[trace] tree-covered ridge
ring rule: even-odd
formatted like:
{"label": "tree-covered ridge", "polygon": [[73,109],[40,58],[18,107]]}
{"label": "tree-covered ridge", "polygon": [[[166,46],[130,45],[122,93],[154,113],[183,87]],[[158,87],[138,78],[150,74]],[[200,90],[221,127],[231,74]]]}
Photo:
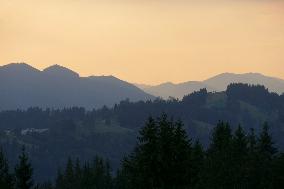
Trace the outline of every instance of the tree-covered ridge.
{"label": "tree-covered ridge", "polygon": [[101,158],[96,157],[92,162],[83,162],[77,159],[75,161],[69,158],[64,169],[59,169],[55,180],[39,184],[33,185],[32,174],[33,170],[24,149],[19,157],[19,162],[12,174],[8,168],[8,163],[3,152],[0,153],[0,173],[1,177],[0,184],[1,188],[6,189],[75,189],[79,188],[86,189],[96,188],[103,189],[209,189],[218,189],[222,188],[227,189],[235,188],[242,189],[282,189],[284,185],[284,154],[281,154],[274,145],[267,123],[263,125],[260,133],[256,135],[253,129],[246,133],[240,125],[235,131],[232,131],[230,125],[224,122],[219,122],[213,130],[211,137],[209,148],[203,148],[199,141],[195,141],[188,137],[181,121],[176,121],[167,117],[168,116],[164,114],[156,119],[150,117],[144,127],[140,130],[136,146],[133,151],[122,160],[121,168],[115,173],[112,172],[109,163]]}
{"label": "tree-covered ridge", "polygon": [[37,179],[43,180],[54,177],[58,166],[63,164],[69,156],[79,158],[83,161],[88,161],[97,155],[108,159],[114,170],[118,168],[121,160],[125,154],[129,153],[134,146],[136,138],[140,129],[149,115],[155,117],[164,112],[183,121],[185,130],[190,137],[194,139],[199,139],[200,143],[207,148],[210,144],[210,134],[218,121],[223,120],[232,124],[231,128],[234,132],[240,123],[245,132],[249,132],[252,127],[257,135],[261,130],[261,126],[265,122],[269,122],[270,130],[276,145],[280,150],[284,149],[284,95],[280,95],[270,92],[262,86],[253,86],[242,84],[231,84],[225,92],[211,93],[204,89],[186,96],[180,100],[173,98],[169,100],[157,99],[153,101],[139,102],[131,102],[127,100],[123,101],[111,108],[107,107],[91,111],[87,111],[83,108],[74,107],[60,110],[50,109],[31,108],[27,110],[7,111],[0,112],[0,143],[6,151],[11,164],[15,165],[17,161],[17,156],[23,144],[26,146],[26,150],[30,153]]}

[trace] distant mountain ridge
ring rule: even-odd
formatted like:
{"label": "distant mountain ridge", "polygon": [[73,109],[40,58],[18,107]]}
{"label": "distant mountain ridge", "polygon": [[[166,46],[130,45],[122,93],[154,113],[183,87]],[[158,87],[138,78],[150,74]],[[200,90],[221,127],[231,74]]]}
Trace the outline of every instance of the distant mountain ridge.
{"label": "distant mountain ridge", "polygon": [[111,76],[100,76],[80,77],[79,74],[67,68],[57,65],[51,66],[41,71],[25,63],[13,63],[0,67],[0,110],[26,109],[26,108],[38,106],[44,108],[62,108],[74,106],[84,107],[88,109],[98,108],[104,106],[112,106],[122,100],[128,99],[131,101],[154,99],[154,96],[148,94],[131,84]]}
{"label": "distant mountain ridge", "polygon": [[217,91],[215,92],[225,91],[228,85],[232,83],[240,83],[258,85],[263,85],[271,91],[280,94],[284,93],[284,80],[277,78],[266,76],[259,73],[249,73],[241,74],[227,73],[223,73],[203,81],[192,81],[176,84],[168,82],[155,86],[149,86],[141,84],[135,86],[139,87],[147,93],[151,94],[155,96],[159,96],[166,99],[171,96],[180,99],[184,96],[200,89],[205,88],[209,91]]}

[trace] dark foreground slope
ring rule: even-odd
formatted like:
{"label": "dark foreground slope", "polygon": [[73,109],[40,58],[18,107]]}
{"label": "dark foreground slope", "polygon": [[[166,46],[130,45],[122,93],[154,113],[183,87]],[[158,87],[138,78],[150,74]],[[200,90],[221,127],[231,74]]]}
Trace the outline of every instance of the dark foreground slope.
{"label": "dark foreground slope", "polygon": [[84,107],[88,109],[98,108],[104,106],[112,106],[120,101],[128,98],[132,101],[137,101],[142,100],[153,99],[153,96],[147,94],[133,85],[118,79],[112,76],[101,76],[81,77],[76,73],[66,68],[57,65],[47,68],[42,71],[36,69],[26,64],[11,64],[0,67],[0,110],[6,110],[25,109],[29,107],[56,108],[61,108],[75,106]]}
{"label": "dark foreground slope", "polygon": [[90,111],[86,111],[82,108],[74,108],[59,110],[32,108],[25,111],[4,111],[0,113],[0,142],[7,152],[10,160],[14,163],[18,153],[22,145],[26,145],[28,151],[30,155],[35,168],[37,179],[45,179],[54,176],[56,172],[56,168],[62,166],[68,157],[79,157],[82,161],[89,160],[96,155],[108,158],[114,168],[118,167],[123,156],[132,150],[139,129],[143,126],[145,121],[149,115],[158,116],[163,112],[182,120],[189,135],[193,138],[199,138],[204,145],[207,146],[210,134],[213,128],[219,120],[228,121],[234,130],[240,123],[246,131],[253,127],[258,133],[265,121],[267,121],[277,147],[284,150],[284,95],[280,95],[273,93],[269,93],[268,90],[261,86],[250,86],[242,84],[235,84],[229,86],[225,92],[209,93],[205,90],[200,91],[184,97],[181,101],[173,99],[166,101],[159,99],[153,101],[139,102],[122,101],[117,105],[110,109],[105,107],[97,110]]}

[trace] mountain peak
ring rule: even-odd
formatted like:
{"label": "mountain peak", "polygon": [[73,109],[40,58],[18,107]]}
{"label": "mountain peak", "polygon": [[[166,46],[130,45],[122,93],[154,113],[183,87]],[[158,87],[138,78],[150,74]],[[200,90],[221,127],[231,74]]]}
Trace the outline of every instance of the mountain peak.
{"label": "mountain peak", "polygon": [[44,69],[43,72],[49,75],[51,75],[57,77],[79,77],[79,74],[65,67],[55,64],[56,65],[53,65],[49,67]]}
{"label": "mountain peak", "polygon": [[11,63],[3,66],[0,66],[0,69],[3,70],[9,71],[24,72],[38,72],[40,71],[35,68],[25,63]]}

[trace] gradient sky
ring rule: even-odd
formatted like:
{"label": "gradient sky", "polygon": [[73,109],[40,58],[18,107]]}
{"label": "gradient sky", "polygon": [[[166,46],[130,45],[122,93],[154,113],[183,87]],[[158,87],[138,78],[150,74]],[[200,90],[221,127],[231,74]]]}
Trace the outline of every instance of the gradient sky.
{"label": "gradient sky", "polygon": [[70,68],[84,76],[93,75],[112,75],[130,82],[156,84],[167,81],[180,82],[191,80],[202,80],[219,73],[226,72],[242,73],[247,72],[258,72],[268,75],[284,78],[284,1],[278,0],[162,0],[0,0],[0,66],[13,62],[25,62],[41,70],[49,65],[58,64]]}

